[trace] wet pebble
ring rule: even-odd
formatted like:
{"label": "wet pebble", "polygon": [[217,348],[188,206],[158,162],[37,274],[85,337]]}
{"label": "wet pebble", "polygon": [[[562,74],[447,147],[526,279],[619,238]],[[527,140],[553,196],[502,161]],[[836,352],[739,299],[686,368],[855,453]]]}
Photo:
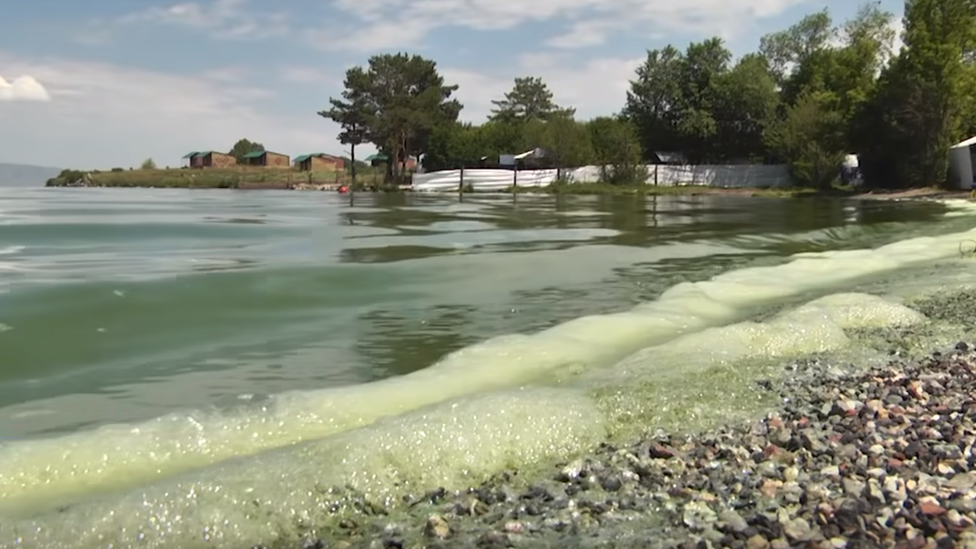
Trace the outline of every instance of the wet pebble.
{"label": "wet pebble", "polygon": [[388,510],[362,505],[363,512],[344,520],[325,542],[325,547],[450,547],[477,548],[582,546],[578,540],[591,540],[589,547],[728,547],[752,549],[891,547],[976,547],[976,453],[976,347],[962,342],[952,350],[910,363],[899,360],[858,374],[814,359],[792,363],[782,381],[764,380],[764,390],[780,392],[783,406],[756,422],[685,436],[657,433],[626,445],[607,445],[553,468],[546,478],[534,483],[512,471],[500,473],[478,486],[452,493],[439,488],[408,499],[396,531],[385,531],[378,521],[389,524]]}

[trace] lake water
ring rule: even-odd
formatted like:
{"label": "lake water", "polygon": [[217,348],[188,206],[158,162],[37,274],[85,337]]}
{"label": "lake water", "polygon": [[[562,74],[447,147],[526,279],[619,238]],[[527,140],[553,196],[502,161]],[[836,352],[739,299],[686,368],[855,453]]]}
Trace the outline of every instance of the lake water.
{"label": "lake water", "polygon": [[[850,347],[843,330],[911,318],[897,296],[970,282],[972,262],[958,257],[976,222],[970,205],[813,199],[791,200],[720,196],[676,197],[475,196],[359,195],[354,202],[332,193],[0,188],[0,546],[60,547],[103,546],[191,546],[203,529],[231,544],[290,535],[280,516],[271,522],[246,519],[243,500],[257,497],[285,517],[320,505],[309,484],[345,483],[391,498],[397,487],[462,483],[498,468],[544,460],[656,423],[705,421],[751,410],[749,394],[699,409],[702,399],[759,371],[715,366]],[[741,322],[784,307],[794,312],[765,325]]]}

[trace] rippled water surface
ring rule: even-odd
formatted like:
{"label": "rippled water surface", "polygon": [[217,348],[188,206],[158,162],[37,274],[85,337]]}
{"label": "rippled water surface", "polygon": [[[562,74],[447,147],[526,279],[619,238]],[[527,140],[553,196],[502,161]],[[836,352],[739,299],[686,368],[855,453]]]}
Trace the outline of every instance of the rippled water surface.
{"label": "rippled water surface", "polygon": [[[976,288],[976,261],[964,252],[976,244],[976,202],[888,202],[719,196],[657,197],[476,196],[359,195],[354,204],[333,193],[66,189],[0,189],[0,549],[155,548],[298,546],[310,528],[328,528],[363,499],[394,506],[409,494],[477,485],[499,470],[515,467],[524,481],[607,440],[615,444],[656,428],[686,433],[760,414],[773,400],[755,381],[790,374],[783,361],[816,355],[833,364],[860,365],[888,361],[891,345],[914,352],[952,345],[970,329],[952,315],[925,317],[912,300],[934,292],[958,310],[959,288]],[[334,498],[348,489],[358,493],[347,508]]]}
{"label": "rippled water surface", "polygon": [[948,229],[930,222],[946,210],[942,205],[733,197],[572,197],[490,196],[465,198],[413,195],[359,195],[352,207],[346,198],[330,193],[61,189],[0,189],[0,438],[39,437],[111,423],[141,421],[182,409],[225,408],[285,391],[347,386],[422,370],[447,353],[497,335],[531,332],[585,315],[620,311],[655,298],[665,289],[685,280],[703,280],[730,269],[781,262],[790,253],[871,246]]}

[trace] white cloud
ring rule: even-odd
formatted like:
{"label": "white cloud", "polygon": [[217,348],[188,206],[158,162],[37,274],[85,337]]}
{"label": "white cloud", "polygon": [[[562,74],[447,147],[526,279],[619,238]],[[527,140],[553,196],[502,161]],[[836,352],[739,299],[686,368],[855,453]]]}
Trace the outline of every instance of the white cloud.
{"label": "white cloud", "polygon": [[[439,27],[450,26],[484,30],[513,28],[523,24],[544,21],[558,21],[566,25],[565,32],[549,37],[549,45],[562,48],[579,48],[603,44],[612,33],[629,30],[652,35],[664,30],[668,32],[688,32],[704,36],[719,34],[730,35],[748,28],[755,19],[774,16],[811,0],[686,0],[682,2],[671,0],[537,0],[528,8],[523,0],[335,0],[334,6],[361,21],[363,25],[348,25],[313,33],[313,44],[333,48],[346,48],[366,51],[400,47],[418,47],[428,33]],[[409,14],[408,19],[392,24],[388,16],[391,12]]]}
{"label": "white cloud", "polygon": [[230,83],[237,82],[241,82],[245,80],[247,76],[247,72],[240,67],[228,66],[223,67],[219,67],[209,68],[203,72],[202,76],[208,79],[219,82],[226,82]]}
{"label": "white cloud", "polygon": [[[904,45],[903,37],[904,29],[903,18],[901,14],[895,14],[891,20],[888,26],[892,33],[892,38],[889,51],[883,54],[882,66],[886,65],[896,56],[900,53]],[[843,31],[836,32],[828,39],[827,44],[832,47],[839,48],[844,46],[846,42],[846,37]],[[792,65],[788,68],[793,69]]]}
{"label": "white cloud", "polygon": [[46,102],[51,100],[50,94],[41,83],[31,76],[25,75],[14,78],[10,83],[0,76],[0,101],[37,101]]}
{"label": "white cloud", "polygon": [[552,47],[566,49],[575,49],[586,48],[602,44],[605,41],[607,34],[615,25],[607,21],[593,20],[588,21],[578,21],[573,23],[568,31],[564,34],[552,37],[547,40],[546,44]]}
{"label": "white cloud", "polygon": [[644,59],[601,58],[574,65],[572,56],[535,54],[523,56],[517,63],[517,68],[489,73],[477,72],[466,69],[445,67],[441,69],[447,83],[460,85],[456,96],[466,106],[461,114],[463,120],[477,123],[483,122],[490,112],[492,100],[499,99],[513,87],[515,77],[531,75],[541,78],[553,93],[555,102],[563,106],[577,108],[577,118],[589,118],[619,112],[624,105],[630,79],[634,78],[635,69]]}
{"label": "white cloud", "polygon": [[88,43],[104,43],[116,30],[137,25],[150,24],[158,24],[187,27],[206,32],[219,39],[265,38],[284,35],[289,32],[288,15],[282,12],[270,12],[258,9],[248,3],[252,0],[213,0],[209,3],[193,2],[183,2],[161,7],[157,6],[126,14],[113,20],[105,21],[97,19],[90,21],[89,28],[77,37],[80,41]]}
{"label": "white cloud", "polygon": [[324,85],[336,82],[336,77],[328,72],[319,68],[299,66],[283,66],[279,71],[283,81],[302,84],[320,84]]}
{"label": "white cloud", "polygon": [[[460,65],[438,64],[438,69],[447,84],[460,86],[454,96],[465,106],[460,115],[462,120],[475,123],[484,122],[492,109],[491,101],[502,98],[513,87],[515,77],[534,76],[541,78],[554,94],[554,101],[561,105],[575,107],[580,118],[614,114],[623,108],[630,80],[634,78],[636,68],[645,60],[643,56],[630,59],[609,57],[582,61],[567,53],[539,53],[521,55],[512,64],[496,70],[476,70]],[[331,85],[328,95],[338,96],[343,74],[323,70],[318,67],[286,66],[281,68],[279,73],[282,81],[306,86]]]}
{"label": "white cloud", "polygon": [[904,24],[903,19],[900,15],[892,21],[891,27],[894,33],[894,38],[892,46],[892,53],[896,55],[901,52],[904,45],[903,35],[904,31]]}
{"label": "white cloud", "polygon": [[268,111],[266,105],[273,104],[274,90],[224,78],[178,76],[107,64],[58,60],[37,60],[9,57],[0,54],[0,65],[22,74],[31,74],[45,83],[57,100],[37,109],[29,105],[4,107],[0,102],[0,115],[4,128],[0,135],[0,150],[4,150],[4,161],[84,168],[103,168],[138,165],[144,158],[151,157],[160,165],[178,166],[182,155],[191,150],[229,149],[238,138],[258,140],[270,149],[294,155],[316,150],[339,153],[342,147],[335,140],[337,125],[313,114],[319,105],[309,105],[307,116],[280,116]]}
{"label": "white cloud", "polygon": [[[22,74],[31,74],[45,83],[57,100],[41,107],[0,107],[5,132],[0,133],[0,148],[6,161],[84,168],[105,168],[134,166],[150,156],[160,165],[178,166],[182,155],[191,150],[228,149],[239,137],[260,141],[269,149],[295,155],[318,149],[340,155],[345,147],[336,142],[338,126],[314,114],[328,95],[337,95],[339,78],[315,67],[282,67],[279,79],[262,81],[262,87],[248,83],[247,73],[225,67],[218,78],[180,76],[106,64],[60,60],[37,60],[0,56],[0,64]],[[581,118],[611,114],[622,109],[629,80],[642,59],[602,58],[580,63],[573,55],[537,54],[520,57],[515,67],[493,72],[479,72],[463,67],[441,66],[446,82],[459,85],[458,98],[465,104],[462,119],[480,123],[489,115],[491,100],[501,98],[511,87],[516,76],[532,75],[541,77],[553,91],[558,104],[576,107]],[[324,89],[321,104],[308,105],[308,115],[280,116],[266,109],[282,102],[270,86],[279,85],[285,90],[322,81]]]}
{"label": "white cloud", "polygon": [[328,50],[347,50],[368,51],[385,50],[401,48],[420,48],[428,32],[435,27],[431,22],[412,20],[406,23],[402,22],[377,21],[359,25],[333,25],[327,24],[323,27],[306,29],[302,34],[310,46]]}

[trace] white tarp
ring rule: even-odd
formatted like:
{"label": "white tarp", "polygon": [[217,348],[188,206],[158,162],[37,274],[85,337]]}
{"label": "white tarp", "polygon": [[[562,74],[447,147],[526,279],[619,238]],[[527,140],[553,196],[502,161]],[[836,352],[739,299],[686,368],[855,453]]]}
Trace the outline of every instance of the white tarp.
{"label": "white tarp", "polygon": [[[464,169],[464,187],[471,186],[475,191],[490,192],[503,191],[513,186],[517,175],[517,185],[521,187],[537,187],[546,186],[554,182],[557,177],[557,170],[525,170],[519,171],[500,169]],[[442,192],[456,192],[461,182],[461,170],[446,170],[420,174],[414,174],[412,188],[417,191]]]}
{"label": "white tarp", "polygon": [[976,142],[976,136],[956,144],[949,149],[950,179],[950,183],[955,187],[959,189],[970,189],[974,183],[974,157],[971,148]]}
{"label": "white tarp", "polygon": [[[652,165],[647,167],[647,184],[663,186],[690,185],[735,188],[785,187],[792,185],[788,165]],[[513,171],[501,169],[465,169],[464,174],[464,185],[483,192],[503,191],[513,185]],[[413,189],[417,191],[444,192],[458,191],[462,170],[445,170],[423,174],[415,174],[413,178]],[[538,187],[548,185],[556,181],[558,170],[520,170],[517,175],[518,187]],[[572,182],[599,182],[601,169],[597,166],[585,166],[563,172],[566,179]]]}

